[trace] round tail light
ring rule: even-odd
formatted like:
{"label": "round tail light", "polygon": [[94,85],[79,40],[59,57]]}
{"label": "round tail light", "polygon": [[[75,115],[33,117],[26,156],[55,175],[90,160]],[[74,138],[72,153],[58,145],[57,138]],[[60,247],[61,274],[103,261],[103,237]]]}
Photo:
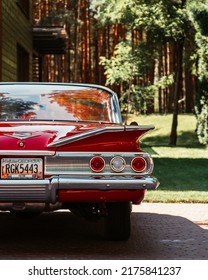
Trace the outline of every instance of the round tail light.
{"label": "round tail light", "polygon": [[136,157],[132,160],[131,165],[132,169],[136,172],[143,172],[145,170],[146,166],[146,160],[144,158],[140,157]]}
{"label": "round tail light", "polygon": [[92,171],[96,172],[100,172],[104,169],[105,165],[105,161],[102,157],[96,156],[94,157],[90,160],[90,166],[92,170]]}
{"label": "round tail light", "polygon": [[111,160],[110,165],[111,169],[115,172],[121,172],[125,169],[126,165],[126,163],[125,159],[119,156],[116,156]]}

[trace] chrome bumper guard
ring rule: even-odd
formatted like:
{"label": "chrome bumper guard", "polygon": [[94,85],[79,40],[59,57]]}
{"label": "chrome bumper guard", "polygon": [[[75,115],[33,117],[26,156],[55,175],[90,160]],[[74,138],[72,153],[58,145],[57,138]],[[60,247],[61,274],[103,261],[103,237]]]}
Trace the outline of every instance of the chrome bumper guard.
{"label": "chrome bumper guard", "polygon": [[96,177],[98,178],[90,177],[80,177],[74,178],[66,176],[57,176],[49,179],[41,180],[0,180],[0,202],[40,202],[57,203],[57,194],[58,190],[81,190],[81,189],[85,190],[89,189],[90,190],[123,190],[121,189],[129,190],[148,189],[152,190],[157,188],[159,184],[158,180],[154,177],[149,176],[133,177],[134,176],[128,177],[117,176],[115,177]]}

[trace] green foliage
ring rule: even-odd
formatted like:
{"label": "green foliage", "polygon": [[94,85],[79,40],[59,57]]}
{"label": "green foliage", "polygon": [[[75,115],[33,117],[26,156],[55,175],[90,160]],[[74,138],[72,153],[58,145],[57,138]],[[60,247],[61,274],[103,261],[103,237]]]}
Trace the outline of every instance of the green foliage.
{"label": "green foliage", "polygon": [[[131,113],[136,112],[146,112],[148,107],[153,105],[154,96],[157,89],[162,88],[162,90],[174,82],[174,78],[172,74],[168,76],[163,76],[159,79],[155,79],[155,83],[153,84],[141,85],[139,86],[134,83],[134,78],[140,79],[142,82],[142,77],[151,69],[156,57],[153,52],[154,51],[147,42],[142,42],[133,50],[130,41],[126,41],[124,42],[120,42],[116,47],[114,54],[114,56],[109,59],[102,57],[100,59],[100,63],[105,67],[106,83],[108,85],[119,84],[123,84],[123,91],[120,100],[121,105],[121,109],[123,112],[126,111],[126,105],[128,101],[129,90],[130,92],[130,99],[129,110]],[[132,79],[132,84],[129,89],[129,83]]]}
{"label": "green foliage", "polygon": [[[151,108],[154,104],[154,98],[156,91],[160,88],[165,88],[169,85],[173,83],[173,75],[169,75],[171,76],[164,76],[160,78],[162,79],[157,80],[153,85],[151,84],[147,86],[140,86],[132,84],[130,88],[125,90],[122,95],[120,99],[121,107],[121,111],[125,113],[127,109],[126,104],[129,104],[129,113],[133,113],[138,112],[146,113],[148,112],[148,108]],[[129,98],[129,90],[130,92],[130,100],[128,100]]]}
{"label": "green foliage", "polygon": [[142,28],[153,38],[157,41],[176,41],[180,39],[184,38],[186,30],[189,26],[189,22],[187,19],[187,15],[185,7],[182,3],[182,1],[175,1],[171,0],[167,1],[157,1],[151,0],[153,1],[138,1],[141,2],[134,11],[135,15],[134,26]]}
{"label": "green foliage", "polygon": [[[152,105],[154,96],[156,89],[155,85],[150,84],[145,86],[139,86],[134,83],[135,78],[142,80],[143,75],[149,70],[150,70],[154,61],[154,57],[152,51],[149,46],[146,42],[142,42],[133,50],[130,40],[124,42],[120,42],[116,47],[114,54],[114,56],[109,59],[102,57],[100,59],[100,63],[105,67],[106,83],[107,85],[122,84],[123,90],[120,100],[121,106],[121,111],[126,111],[126,104],[130,101],[129,107],[129,111],[133,113],[133,112],[146,111],[147,107]],[[165,78],[163,81],[162,79],[158,82],[158,86],[165,85]],[[130,100],[128,100],[129,90],[130,92]],[[131,80],[131,85],[128,84]]]}
{"label": "green foliage", "polygon": [[208,36],[208,28],[207,30],[208,22],[208,5],[207,1],[202,2],[198,1],[197,3],[195,2],[191,3],[189,8],[191,17],[196,29],[198,30],[200,34],[204,36]]}
{"label": "green foliage", "polygon": [[167,76],[163,76],[159,79],[155,81],[155,85],[157,88],[158,90],[159,88],[164,89],[168,87],[168,86],[173,84],[174,82],[174,76],[175,75],[171,74]]}
{"label": "green foliage", "polygon": [[205,1],[197,3],[192,2],[189,8],[189,15],[191,20],[192,20],[195,27],[196,31],[195,41],[197,46],[196,57],[197,64],[196,67],[196,74],[198,78],[197,82],[196,95],[196,102],[195,111],[197,119],[197,133],[200,144],[201,143],[207,146],[208,142],[208,32],[207,28],[208,24],[208,1]]}
{"label": "green foliage", "polygon": [[135,1],[133,0],[93,0],[91,3],[91,8],[95,13],[95,18],[97,18],[102,25],[118,23],[119,22],[126,23],[126,25],[132,26],[132,21],[131,8],[136,5]]}
{"label": "green foliage", "polygon": [[203,35],[198,32],[196,35],[195,40],[198,47],[197,50],[197,66],[197,75],[199,79],[200,80],[204,79],[208,79],[208,37],[203,36]]}
{"label": "green foliage", "polygon": [[206,96],[202,96],[200,100],[200,110],[198,105],[198,107],[196,107],[197,125],[197,132],[198,138],[200,143],[206,145],[208,144],[208,99],[207,94]]}
{"label": "green foliage", "polygon": [[[197,46],[195,59],[197,64],[196,74],[200,81],[208,79],[208,28],[207,30],[208,23],[208,1],[206,1],[207,3],[203,3],[197,2],[197,6],[194,0],[192,4],[190,4],[188,14],[191,21],[192,21],[195,28],[195,41]],[[201,84],[200,87],[201,89]]]}
{"label": "green foliage", "polygon": [[155,76],[154,81],[146,81],[142,84],[142,80],[153,66],[156,61],[157,64],[159,46],[166,42],[180,42],[187,39],[191,33],[195,39],[193,52],[188,59],[194,59],[194,68],[197,79],[196,115],[197,117],[197,134],[201,143],[208,144],[208,133],[207,129],[208,117],[208,95],[207,95],[208,81],[208,0],[201,0],[197,1],[193,0],[94,0],[91,5],[99,22],[104,25],[113,23],[124,24],[130,35],[133,29],[145,31],[145,36],[138,46],[132,46],[131,36],[127,37],[125,42],[120,42],[117,46],[112,59],[101,58],[101,64],[104,66],[107,79],[107,84],[121,84],[123,89],[123,93],[121,97],[122,109],[125,109],[125,103],[128,101],[129,87],[131,92],[130,105],[131,112],[136,111],[144,111],[147,104],[151,104],[154,94],[157,89],[166,87],[175,82],[176,73],[172,73],[167,77],[159,77]]}
{"label": "green foliage", "polygon": [[[122,113],[127,111],[127,105],[129,102],[129,107],[128,109],[129,113],[139,112],[146,113],[148,109],[147,108],[152,106],[153,104],[154,97],[155,93],[155,86],[152,85],[148,86],[138,86],[132,85],[130,89],[123,92],[123,93],[120,99]],[[130,92],[130,100],[128,100],[129,96],[129,90]]]}
{"label": "green foliage", "polygon": [[114,54],[116,55],[109,59],[108,59],[104,57],[100,57],[100,64],[104,66],[105,68],[105,73],[107,80],[106,84],[110,85],[115,84],[119,84],[123,82],[128,82],[130,79],[131,75],[135,75],[137,74],[137,70],[133,62],[132,48],[130,43],[128,42],[122,42],[117,45]]}
{"label": "green foliage", "polygon": [[119,84],[125,82],[129,82],[132,77],[142,78],[145,73],[150,70],[155,59],[154,50],[152,50],[151,46],[145,42],[141,42],[138,46],[133,49],[132,44],[130,40],[120,42],[115,48],[114,55],[109,59],[104,57],[100,57],[100,64],[105,67],[105,73],[107,80],[107,84],[109,85],[115,84]]}
{"label": "green foliage", "polygon": [[186,11],[185,6],[183,3],[185,1],[167,0],[100,0],[93,0],[91,4],[91,8],[95,11],[96,15],[95,15],[101,24],[117,23],[121,23],[125,24],[127,28],[131,29],[136,28],[141,28],[145,31],[149,32],[155,39],[160,40],[171,39],[177,40],[179,38],[184,36],[184,31],[188,27],[187,23],[188,23]]}
{"label": "green foliage", "polygon": [[[189,22],[183,1],[168,0],[150,0],[146,1],[140,0],[93,0],[90,7],[94,10],[96,17],[102,25],[117,23],[124,24],[129,33],[124,42],[120,42],[116,47],[113,56],[109,59],[101,57],[100,62],[105,68],[106,82],[107,85],[122,84],[123,90],[121,101],[121,106],[124,110],[128,94],[129,86],[132,82],[131,93],[131,111],[138,110],[143,110],[148,104],[152,105],[154,94],[158,88],[164,88],[174,82],[173,73],[168,77],[164,76],[159,78],[155,77],[154,81],[147,81],[143,82],[144,77],[153,69],[158,56],[159,45],[163,42],[180,40],[184,38],[186,30],[189,26]],[[132,46],[132,42],[131,33],[133,29],[142,30],[147,33],[141,42],[136,46]]]}

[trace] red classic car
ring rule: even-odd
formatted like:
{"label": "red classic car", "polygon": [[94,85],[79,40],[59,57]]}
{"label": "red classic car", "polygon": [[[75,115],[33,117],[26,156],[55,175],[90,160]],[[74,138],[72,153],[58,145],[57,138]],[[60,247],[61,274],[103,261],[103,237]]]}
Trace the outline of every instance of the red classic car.
{"label": "red classic car", "polygon": [[156,189],[159,183],[151,174],[153,170],[153,162],[151,156],[140,149],[139,138],[154,127],[149,126],[123,125],[118,100],[116,94],[107,88],[95,85],[82,84],[40,83],[0,83],[0,160],[1,164],[0,183],[0,210],[8,210],[18,216],[32,216],[39,213],[61,209],[68,209],[75,213],[80,212],[84,217],[96,221],[101,218],[105,221],[106,237],[113,240],[127,240],[130,236],[130,225],[131,203],[138,204],[142,202],[146,189]]}

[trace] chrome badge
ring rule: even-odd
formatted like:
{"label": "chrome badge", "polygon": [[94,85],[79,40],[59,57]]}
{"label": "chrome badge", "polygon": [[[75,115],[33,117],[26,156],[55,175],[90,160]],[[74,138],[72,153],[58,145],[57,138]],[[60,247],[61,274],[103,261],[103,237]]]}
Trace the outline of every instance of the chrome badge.
{"label": "chrome badge", "polygon": [[15,138],[20,140],[24,140],[26,139],[36,137],[41,135],[39,133],[23,132],[18,133],[14,132],[13,134],[4,134],[4,136]]}

